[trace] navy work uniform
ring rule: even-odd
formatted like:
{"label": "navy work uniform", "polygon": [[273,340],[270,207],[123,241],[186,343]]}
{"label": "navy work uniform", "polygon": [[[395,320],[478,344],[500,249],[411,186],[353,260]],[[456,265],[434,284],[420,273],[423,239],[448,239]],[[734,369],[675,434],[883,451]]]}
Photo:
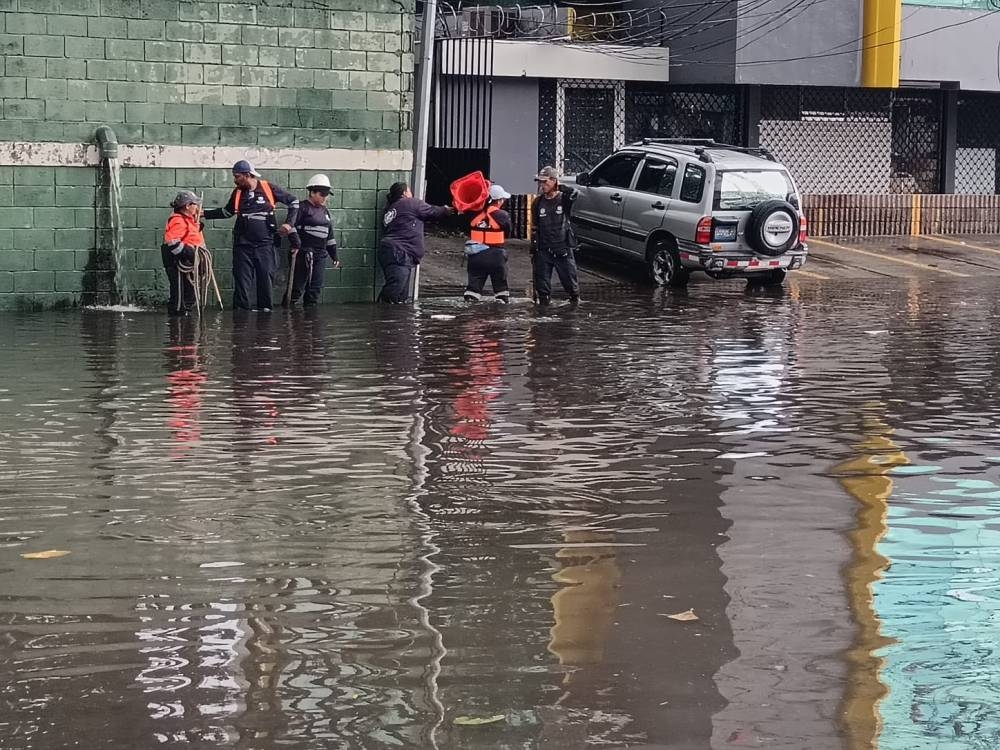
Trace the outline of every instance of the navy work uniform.
{"label": "navy work uniform", "polygon": [[[572,205],[578,194],[575,189],[560,185],[554,196],[548,199],[544,194],[536,196],[532,206],[533,229],[531,243],[534,283],[537,302],[542,305],[549,304],[552,292],[551,283],[552,270],[556,271],[562,286],[572,303],[579,301],[579,287],[574,253],[577,243],[569,221]],[[556,180],[554,169],[545,167],[536,180]]]}
{"label": "navy work uniform", "polygon": [[299,206],[298,198],[279,187],[262,179],[248,162],[237,162],[233,169],[235,178],[243,177],[243,188],[238,181],[225,207],[206,210],[203,216],[207,219],[224,219],[237,216],[233,232],[233,257],[234,307],[240,309],[256,309],[268,312],[272,305],[272,287],[275,268],[275,240],[277,227],[274,209],[277,201],[288,206],[285,224],[294,225]]}
{"label": "navy work uniform", "polygon": [[499,185],[492,185],[490,189],[490,200],[482,211],[470,220],[470,240],[466,245],[468,280],[463,297],[469,301],[481,300],[487,279],[491,282],[494,296],[497,300],[505,303],[509,301],[509,290],[507,274],[508,255],[504,246],[506,238],[512,233],[511,217],[502,209],[503,201],[511,196]]}
{"label": "navy work uniform", "polygon": [[292,247],[296,249],[292,296],[288,302],[292,305],[304,296],[304,304],[310,306],[318,303],[323,288],[324,268],[328,256],[335,265],[339,264],[333,223],[327,208],[308,200],[301,202],[294,226],[294,232],[289,235]]}
{"label": "navy work uniform", "polygon": [[385,283],[379,295],[379,301],[397,304],[409,301],[411,288],[411,278],[414,270],[424,255],[424,222],[441,220],[453,213],[453,209],[447,206],[439,207],[430,205],[419,199],[405,195],[387,205],[383,218],[383,232],[378,253],[378,260],[383,272]]}

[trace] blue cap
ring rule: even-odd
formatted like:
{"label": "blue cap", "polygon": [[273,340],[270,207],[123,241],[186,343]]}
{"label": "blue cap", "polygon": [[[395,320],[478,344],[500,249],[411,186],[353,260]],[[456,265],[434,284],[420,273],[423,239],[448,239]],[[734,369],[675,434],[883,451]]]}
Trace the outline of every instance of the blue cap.
{"label": "blue cap", "polygon": [[260,177],[260,175],[249,161],[245,160],[239,160],[232,166],[232,172],[234,175],[239,174],[249,174],[255,177]]}

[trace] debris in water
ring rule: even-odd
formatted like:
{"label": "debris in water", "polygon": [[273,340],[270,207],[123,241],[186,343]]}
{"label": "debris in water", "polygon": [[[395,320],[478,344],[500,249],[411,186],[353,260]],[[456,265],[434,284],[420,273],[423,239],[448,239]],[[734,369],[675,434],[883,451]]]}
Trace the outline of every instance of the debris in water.
{"label": "debris in water", "polygon": [[699,617],[694,613],[693,609],[689,609],[689,610],[675,614],[663,615],[671,619],[684,622],[699,620]]}
{"label": "debris in water", "polygon": [[460,726],[477,726],[497,723],[505,720],[505,715],[499,714],[488,717],[479,717],[461,716],[457,717],[453,720],[453,724]]}
{"label": "debris in water", "polygon": [[65,556],[70,554],[70,551],[64,550],[51,549],[49,550],[21,554],[21,557],[25,559],[50,559]]}

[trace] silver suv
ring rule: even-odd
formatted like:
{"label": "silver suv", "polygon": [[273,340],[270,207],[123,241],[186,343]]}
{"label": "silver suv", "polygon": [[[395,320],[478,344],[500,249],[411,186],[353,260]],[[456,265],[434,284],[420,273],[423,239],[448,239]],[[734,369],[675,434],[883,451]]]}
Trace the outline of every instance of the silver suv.
{"label": "silver suv", "polygon": [[570,218],[580,243],[625,252],[644,260],[651,281],[658,286],[684,286],[692,271],[699,270],[716,279],[736,277],[747,278],[752,284],[781,285],[787,270],[799,268],[807,261],[806,220],[802,212],[800,196],[789,172],[765,149],[742,148],[704,139],[645,139],[611,154],[592,171],[579,173],[574,180],[580,191]]}

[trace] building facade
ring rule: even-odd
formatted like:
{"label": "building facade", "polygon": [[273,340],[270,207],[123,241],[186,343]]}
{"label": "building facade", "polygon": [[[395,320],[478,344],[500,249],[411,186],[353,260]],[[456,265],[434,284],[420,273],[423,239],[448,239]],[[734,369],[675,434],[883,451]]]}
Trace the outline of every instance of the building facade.
{"label": "building facade", "polygon": [[[132,302],[156,302],[165,295],[159,248],[171,198],[180,188],[204,193],[206,206],[222,205],[231,190],[231,164],[242,157],[252,160],[266,178],[303,195],[308,175],[326,171],[335,187],[330,198],[344,267],[328,275],[327,301],[372,301],[379,190],[408,173],[412,166],[413,0],[351,0],[223,3],[168,0],[3,0],[0,4],[0,99],[0,309],[38,309],[114,300],[124,274]],[[206,233],[226,302],[230,280],[231,223],[210,223]],[[117,171],[106,157],[115,152],[112,141],[117,141]]]}
{"label": "building facade", "polygon": [[[458,45],[460,37],[489,36],[495,49],[520,41],[546,45],[547,66],[510,72],[495,51],[493,62],[478,66],[490,83],[488,136],[466,146],[465,163],[446,141],[439,172],[449,178],[468,164],[485,170],[514,191],[532,190],[521,176],[548,162],[569,174],[588,168],[613,149],[642,137],[705,137],[746,146],[766,146],[791,168],[803,192],[814,195],[1000,193],[996,155],[1000,142],[993,126],[1000,114],[1000,79],[995,61],[1000,29],[988,0],[922,0],[914,4],[893,0],[734,0],[698,4],[677,0],[633,0],[625,3],[561,3],[541,22],[517,5],[482,7],[453,11],[453,22],[439,25],[439,46]],[[570,48],[591,49],[607,61],[596,76],[568,58]],[[463,88],[454,66],[438,66],[442,90]],[[454,123],[454,114],[438,109],[440,120]],[[465,122],[477,99],[466,99]]]}

